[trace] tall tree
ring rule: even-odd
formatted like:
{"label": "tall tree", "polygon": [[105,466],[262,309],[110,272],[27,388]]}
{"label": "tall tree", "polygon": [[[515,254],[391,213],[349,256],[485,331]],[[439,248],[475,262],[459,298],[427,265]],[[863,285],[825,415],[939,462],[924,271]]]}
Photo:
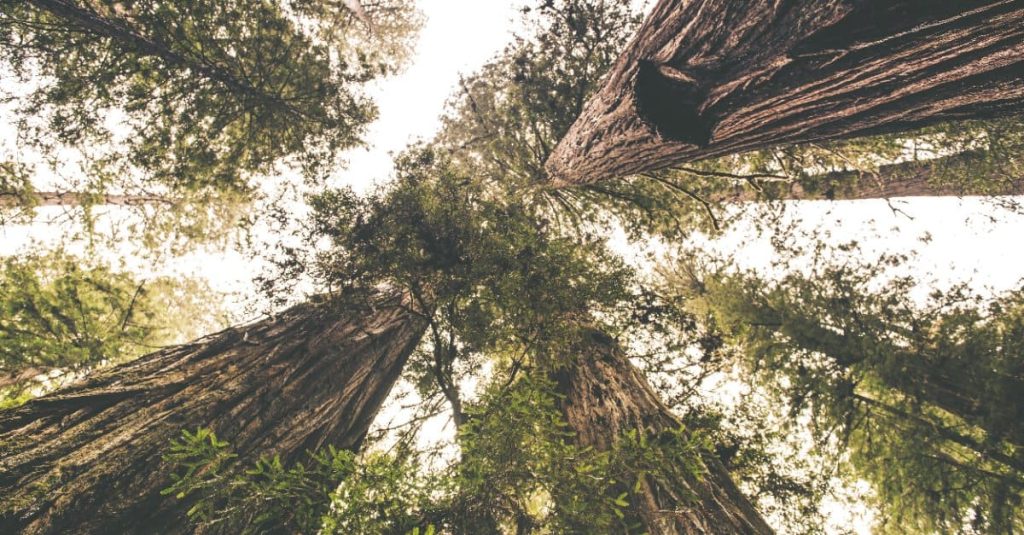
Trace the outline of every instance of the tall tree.
{"label": "tall tree", "polygon": [[288,463],[326,444],[357,450],[372,420],[420,338],[426,324],[403,293],[370,291],[349,293],[343,299],[296,306],[276,316],[155,353],[113,369],[93,375],[84,382],[0,414],[0,489],[0,526],[4,531],[28,533],[145,533],[160,525],[167,532],[191,532],[183,515],[193,504],[160,494],[169,484],[173,464],[162,457],[183,428],[206,428],[231,441],[240,457],[276,456]]}
{"label": "tall tree", "polygon": [[[519,530],[583,528],[588,520],[580,511],[605,506],[604,514],[589,519],[597,526],[616,527],[607,505],[632,498],[592,490],[570,476],[586,473],[588,462],[571,458],[557,442],[564,431],[532,393],[516,386],[528,369],[549,369],[571,332],[563,319],[585,313],[612,314],[631,303],[631,273],[595,237],[543,221],[536,206],[524,200],[519,191],[472,175],[458,163],[430,149],[411,151],[399,159],[395,181],[375,194],[362,199],[344,191],[327,192],[314,199],[312,234],[303,241],[329,244],[310,259],[286,258],[283,267],[307,272],[329,287],[345,287],[379,281],[407,290],[429,312],[427,344],[411,361],[409,374],[431,405],[436,394],[448,405],[460,437],[462,459],[455,469],[456,500],[433,518],[458,534],[514,528]],[[507,408],[464,400],[460,385],[490,360],[505,370],[493,395],[497,405],[514,398],[544,414],[527,416]],[[716,507],[753,514],[751,508],[722,502],[743,497],[720,489],[733,487],[721,470],[707,486],[720,491]],[[623,459],[615,472],[636,480],[644,469]],[[668,483],[677,498],[688,495],[689,486],[679,489],[682,479]],[[549,500],[552,506],[544,513],[533,512],[532,501]],[[642,429],[636,447],[646,454],[647,429]],[[536,461],[514,448],[539,449]],[[700,485],[700,475],[689,474],[686,485]],[[616,452],[605,450],[603,464],[607,465]],[[481,435],[499,432],[499,444]],[[510,417],[506,422],[492,421],[493,413]],[[569,497],[558,495],[559,488],[573,489]],[[609,392],[609,396],[630,396],[636,392]],[[630,496],[633,483],[617,492]],[[597,477],[607,485],[609,476]],[[295,279],[293,274],[275,280]]]}
{"label": "tall tree", "polygon": [[82,166],[82,170],[63,172],[42,190],[37,189],[38,168],[8,160],[0,165],[0,226],[12,225],[10,232],[32,232],[30,225],[46,224],[48,228],[62,233],[66,240],[84,239],[92,245],[105,244],[121,247],[128,243],[143,253],[184,253],[200,246],[223,245],[244,237],[257,221],[289,195],[286,191],[271,195],[253,191],[238,191],[212,186],[191,189],[171,188],[150,184],[123,166],[110,163]]}
{"label": "tall tree", "polygon": [[[217,184],[238,188],[241,173],[270,171],[270,165],[284,157],[298,158],[311,172],[329,166],[336,151],[358,143],[361,129],[375,115],[372,103],[359,93],[359,85],[396,67],[394,58],[385,58],[361,48],[356,34],[367,31],[341,8],[328,8],[313,2],[215,2],[179,3],[52,0],[10,3],[3,8],[1,47],[8,51],[9,67],[19,76],[47,75],[53,79],[32,92],[21,111],[26,128],[28,118],[45,112],[46,128],[58,141],[73,145],[99,141],[111,133],[103,122],[103,111],[124,110],[129,119],[122,152],[148,173],[177,185]],[[336,38],[319,42],[285,11],[293,6],[302,14],[320,15],[318,28],[330,24]],[[45,142],[44,131],[26,132],[30,139]],[[338,35],[347,35],[350,47],[329,46],[343,42]]]}
{"label": "tall tree", "polygon": [[[670,450],[683,440],[686,432],[680,421],[658,398],[640,370],[634,367],[616,341],[601,331],[584,327],[577,349],[578,354],[557,375],[559,402],[569,428],[581,446],[607,451],[613,448],[615,439],[631,433],[643,436],[649,447]],[[688,461],[698,465],[695,473],[681,457],[666,456],[660,469],[631,474],[633,480],[620,482],[634,487],[622,489],[628,493],[630,520],[640,525],[638,531],[659,535],[706,533],[768,534],[772,531],[732,480],[719,459],[710,452],[705,452]]]}
{"label": "tall tree", "polygon": [[588,101],[588,105],[546,162],[547,175],[558,185],[593,182],[668,167],[680,163],[778,145],[901,131],[944,120],[992,117],[1019,112],[1024,92],[1024,78],[1021,74],[1024,45],[1024,7],[1010,0],[936,4],[921,0],[814,3],[805,1],[739,3],[715,0],[661,0],[612,69],[603,88]]}
{"label": "tall tree", "polygon": [[285,165],[319,181],[337,167],[339,151],[361,144],[364,128],[376,115],[376,107],[362,89],[367,82],[396,71],[405,59],[419,18],[408,0],[385,0],[365,5],[319,0],[163,2],[153,1],[5,0],[0,11],[0,47],[4,52],[4,78],[27,89],[23,94],[8,91],[20,140],[37,151],[58,170],[69,161],[67,149],[76,149],[86,178],[64,188],[95,204],[106,195],[161,197],[164,211],[176,214],[183,233],[198,238],[196,220],[210,219],[212,212],[234,224],[263,185]]}
{"label": "tall tree", "polygon": [[1024,363],[1020,357],[1021,291],[1009,293],[981,308],[981,301],[963,288],[933,293],[927,306],[916,305],[910,295],[917,281],[901,276],[879,287],[878,276],[902,260],[895,256],[872,265],[854,263],[817,269],[808,276],[792,274],[773,284],[749,272],[703,279],[704,297],[696,301],[706,303],[719,325],[741,349],[746,369],[795,413],[812,415],[817,439],[826,442],[840,436],[850,453],[849,461],[855,473],[873,483],[882,513],[882,529],[895,532],[961,531],[969,524],[979,531],[996,533],[1013,532],[1021,527],[1020,504],[1024,496],[1024,455],[1021,420]]}

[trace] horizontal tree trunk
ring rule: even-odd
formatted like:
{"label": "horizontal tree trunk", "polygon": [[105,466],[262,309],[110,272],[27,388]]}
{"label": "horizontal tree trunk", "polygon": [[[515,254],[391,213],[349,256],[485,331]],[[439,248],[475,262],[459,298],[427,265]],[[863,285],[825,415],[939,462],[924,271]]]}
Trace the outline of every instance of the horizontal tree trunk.
{"label": "horizontal tree trunk", "polygon": [[23,198],[31,199],[31,206],[70,206],[93,205],[126,206],[133,206],[163,204],[174,204],[170,198],[158,195],[93,194],[89,193],[49,191],[45,192],[32,192],[22,196],[0,193],[0,207],[18,206],[24,204]]}
{"label": "horizontal tree trunk", "polygon": [[555,186],[591,182],[673,166],[680,163],[779,145],[901,131],[945,120],[993,117],[1021,112],[1024,101],[1024,4],[1018,0],[933,1],[929,0],[768,0],[661,0],[610,72],[602,89],[596,93],[547,161],[546,169]]}
{"label": "horizontal tree trunk", "polygon": [[408,308],[404,296],[374,294],[342,310],[332,302],[296,306],[275,317],[202,338],[189,344],[169,348],[93,376],[86,381],[0,414],[0,532],[37,534],[181,533],[190,531],[185,514],[191,503],[160,495],[174,469],[161,458],[183,429],[209,428],[230,443],[244,463],[262,455],[278,455],[289,463],[326,444],[355,451],[426,327],[422,317]]}
{"label": "horizontal tree trunk", "polygon": [[[910,197],[1024,195],[1024,176],[1007,176],[989,166],[982,165],[989,156],[985,151],[966,151],[954,155],[922,161],[913,161],[880,166],[876,172],[858,171],[842,171],[816,175],[783,183],[764,183],[764,190],[771,190],[775,198],[786,200],[861,200]],[[718,202],[751,202],[761,200],[759,193],[746,186],[739,186],[735,192],[713,196],[711,200]]]}
{"label": "horizontal tree trunk", "polygon": [[[599,451],[609,451],[615,441],[631,429],[652,437],[680,428],[680,421],[661,402],[639,370],[633,366],[614,340],[596,329],[584,332],[578,359],[556,374],[562,412],[579,445],[592,447]],[[721,462],[708,452],[700,461],[705,469],[702,477],[687,475],[685,469],[666,470],[664,474],[646,476],[638,493],[630,492],[629,520],[639,522],[651,535],[732,534],[768,534],[773,532],[733,482]]]}

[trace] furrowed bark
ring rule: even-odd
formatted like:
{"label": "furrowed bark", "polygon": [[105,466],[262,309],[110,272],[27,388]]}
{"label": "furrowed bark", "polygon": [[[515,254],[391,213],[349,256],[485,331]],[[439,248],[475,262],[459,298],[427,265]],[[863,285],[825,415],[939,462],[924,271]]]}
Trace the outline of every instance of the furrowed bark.
{"label": "furrowed bark", "polygon": [[941,121],[994,117],[1021,112],[1024,101],[1024,3],[1019,0],[936,1],[932,0],[756,0],[742,3],[731,0],[661,0],[613,67],[601,90],[595,94],[547,161],[546,169],[555,186],[591,182],[669,167],[675,164],[780,145],[902,131]]}
{"label": "furrowed bark", "polygon": [[94,376],[81,383],[0,414],[0,532],[33,534],[182,533],[191,532],[185,514],[191,503],[159,495],[170,483],[172,468],[161,457],[183,429],[210,428],[244,459],[277,454],[287,463],[305,458],[306,453],[328,444],[355,451],[426,327],[422,316],[407,307],[407,299],[397,294],[374,294],[354,305],[298,305],[275,317],[218,333],[184,345],[171,347]]}
{"label": "furrowed bark", "polygon": [[[658,398],[640,371],[633,366],[614,340],[596,329],[584,332],[578,360],[556,374],[562,412],[579,445],[592,447],[599,451],[611,450],[616,439],[633,429],[651,436],[680,428],[680,422]],[[737,487],[720,461],[709,452],[701,458],[705,469],[702,477],[682,477],[683,471],[671,471],[672,476],[646,476],[639,493],[630,493],[629,520],[639,522],[651,535],[732,534],[769,534],[773,532]]]}

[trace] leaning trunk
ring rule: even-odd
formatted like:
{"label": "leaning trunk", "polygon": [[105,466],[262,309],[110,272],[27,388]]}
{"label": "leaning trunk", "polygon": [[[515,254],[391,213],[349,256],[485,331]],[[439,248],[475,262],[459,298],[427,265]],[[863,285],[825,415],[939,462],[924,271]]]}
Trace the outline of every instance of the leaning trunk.
{"label": "leaning trunk", "polygon": [[[584,332],[579,359],[556,375],[562,412],[579,445],[605,451],[612,449],[615,440],[632,430],[654,437],[680,428],[680,421],[660,401],[640,371],[633,366],[616,342],[597,330]],[[694,476],[679,467],[669,467],[661,474],[649,474],[643,478],[638,492],[630,492],[629,520],[653,535],[712,534],[768,534],[772,531],[733,482],[721,462],[710,452],[697,461],[704,467],[702,476]]]}
{"label": "leaning trunk", "polygon": [[1024,101],[1024,4],[1018,0],[977,0],[969,2],[936,2],[929,0],[758,0],[747,2],[728,0],[661,0],[614,66],[602,89],[596,93],[547,161],[547,173],[556,184],[585,183],[668,167],[679,163],[781,145],[901,131],[945,120],[995,117],[1019,112]]}
{"label": "leaning trunk", "polygon": [[330,303],[296,306],[275,317],[156,352],[93,377],[83,382],[0,415],[0,533],[81,533],[180,533],[190,531],[185,515],[191,503],[160,495],[173,469],[161,457],[183,429],[206,427],[230,442],[241,459],[278,454],[284,462],[294,461],[326,444],[355,451],[422,334],[425,322],[406,306],[407,300],[396,295],[373,295],[342,310]]}

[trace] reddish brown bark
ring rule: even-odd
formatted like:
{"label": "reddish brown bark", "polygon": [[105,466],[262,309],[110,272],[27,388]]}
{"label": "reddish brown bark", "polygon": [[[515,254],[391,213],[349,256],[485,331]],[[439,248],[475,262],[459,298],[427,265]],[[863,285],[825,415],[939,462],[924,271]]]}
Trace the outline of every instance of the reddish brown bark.
{"label": "reddish brown bark", "polygon": [[661,0],[617,62],[599,92],[593,96],[545,165],[554,184],[585,183],[668,167],[679,163],[784,144],[834,139],[905,130],[944,120],[993,117],[1020,112],[1024,101],[1024,3],[1019,0],[936,1],[932,0],[759,0],[744,2],[729,0]]}
{"label": "reddish brown bark", "polygon": [[208,427],[230,443],[241,459],[278,454],[286,463],[304,458],[307,452],[327,444],[357,450],[371,422],[424,331],[423,318],[405,306],[406,299],[394,295],[373,295],[358,305],[346,304],[342,311],[336,304],[298,305],[275,317],[156,352],[0,415],[0,532],[37,534],[178,533],[190,531],[185,515],[190,503],[159,495],[169,485],[172,469],[161,457],[183,429]]}
{"label": "reddish brown bark", "polygon": [[[658,398],[640,371],[633,366],[614,340],[598,330],[585,331],[580,346],[580,358],[556,375],[563,415],[580,445],[592,447],[599,451],[610,451],[615,440],[634,429],[653,437],[680,428],[680,422]],[[738,489],[721,463],[710,453],[703,456],[704,473],[701,477],[687,476],[685,470],[670,470],[662,474],[645,477],[638,493],[630,493],[629,520],[640,523],[651,535],[712,534],[766,534],[773,533],[744,495]]]}

